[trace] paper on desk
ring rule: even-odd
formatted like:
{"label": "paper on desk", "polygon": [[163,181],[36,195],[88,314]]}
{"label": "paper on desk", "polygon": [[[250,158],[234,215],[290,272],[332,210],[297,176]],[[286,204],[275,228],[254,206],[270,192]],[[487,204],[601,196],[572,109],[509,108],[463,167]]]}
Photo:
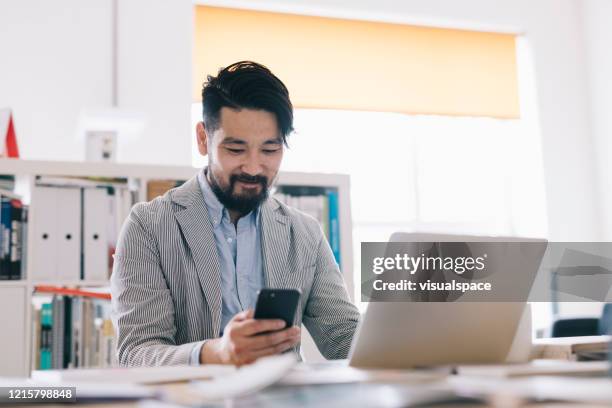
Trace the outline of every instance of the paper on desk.
{"label": "paper on desk", "polygon": [[524,381],[523,388],[516,391],[523,391],[525,397],[530,397],[539,400],[556,400],[580,402],[601,403],[612,404],[612,380],[608,378],[572,378],[550,377],[539,377]]}
{"label": "paper on desk", "polygon": [[465,396],[487,396],[492,399],[497,396],[510,397],[518,404],[520,400],[580,402],[591,403],[599,403],[612,404],[612,378],[575,378],[548,376],[514,379],[463,377],[458,376],[448,380],[457,394]]}
{"label": "paper on desk", "polygon": [[529,363],[523,364],[487,365],[460,366],[457,368],[459,376],[499,377],[521,377],[541,375],[570,375],[574,376],[581,375],[601,375],[608,372],[610,365],[607,361],[579,362],[574,361],[541,359],[543,360],[535,360]]}
{"label": "paper on desk", "polygon": [[216,377],[209,381],[194,381],[191,385],[191,390],[201,401],[210,401],[217,400],[239,396],[258,391],[277,382],[296,364],[297,360],[293,353],[289,353],[284,355],[267,357],[259,359],[255,363],[241,367],[234,372],[223,376]]}
{"label": "paper on desk", "polygon": [[330,384],[373,382],[400,382],[408,384],[413,383],[415,384],[425,382],[440,380],[449,375],[449,369],[413,370],[385,369],[361,369],[352,367],[339,365],[332,362],[326,365],[318,363],[314,365],[303,363],[297,365],[277,383],[281,385],[307,385]]}
{"label": "paper on desk", "polygon": [[60,370],[36,370],[32,372],[32,379],[37,381],[54,382],[64,382],[77,381],[83,383],[88,382],[103,383],[150,384],[181,381],[197,379],[211,379],[215,377],[226,375],[236,371],[235,367],[224,365],[202,365],[200,366],[173,366],[151,367],[122,367],[98,369],[91,369],[87,368]]}

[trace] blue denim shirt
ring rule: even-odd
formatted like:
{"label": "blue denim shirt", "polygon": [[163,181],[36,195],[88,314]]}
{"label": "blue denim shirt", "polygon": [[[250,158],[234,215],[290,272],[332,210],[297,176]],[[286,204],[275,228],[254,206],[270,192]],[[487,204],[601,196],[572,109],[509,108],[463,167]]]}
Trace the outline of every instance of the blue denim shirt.
{"label": "blue denim shirt", "polygon": [[[236,225],[232,223],[227,209],[221,204],[212,190],[203,170],[198,175],[198,179],[212,225],[220,264],[222,301],[221,332],[235,314],[247,309],[255,307],[258,291],[264,286],[264,277],[262,261],[261,242],[260,212],[257,208],[239,219]],[[200,342],[194,346],[190,359],[190,364],[198,364],[201,347],[205,342]]]}

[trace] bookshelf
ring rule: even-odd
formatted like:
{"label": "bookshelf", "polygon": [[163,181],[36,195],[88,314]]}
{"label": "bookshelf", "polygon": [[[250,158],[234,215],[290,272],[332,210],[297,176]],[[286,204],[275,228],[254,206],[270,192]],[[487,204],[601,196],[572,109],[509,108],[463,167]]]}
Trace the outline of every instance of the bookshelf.
{"label": "bookshelf", "polygon": [[[0,159],[0,175],[11,175],[15,177],[15,186],[13,191],[3,191],[13,198],[19,198],[29,206],[25,276],[18,280],[0,280],[0,319],[3,323],[5,331],[12,334],[0,336],[0,346],[3,362],[0,366],[0,375],[17,376],[29,375],[32,365],[34,301],[34,288],[39,285],[49,285],[72,288],[95,288],[99,290],[108,286],[108,279],[63,279],[59,278],[41,279],[41,274],[33,270],[34,261],[37,254],[34,250],[33,239],[36,224],[40,219],[41,208],[40,203],[32,202],[32,193],[37,183],[37,176],[53,177],[108,178],[124,179],[129,188],[134,193],[134,202],[146,200],[148,182],[154,180],[188,180],[199,170],[193,167],[71,162]],[[340,240],[341,267],[351,299],[354,295],[352,235],[352,225],[350,205],[350,181],[348,175],[316,173],[280,172],[277,183],[279,193],[295,187],[321,189],[337,192],[338,223]],[[307,334],[303,340],[302,350],[306,358],[314,360],[321,358],[311,338]]]}

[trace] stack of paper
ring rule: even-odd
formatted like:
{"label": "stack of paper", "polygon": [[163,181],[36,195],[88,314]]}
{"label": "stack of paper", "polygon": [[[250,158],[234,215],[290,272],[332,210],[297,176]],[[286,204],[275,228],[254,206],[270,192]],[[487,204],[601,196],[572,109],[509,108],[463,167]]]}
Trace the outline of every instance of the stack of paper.
{"label": "stack of paper", "polygon": [[281,355],[261,358],[252,364],[241,367],[232,372],[221,375],[205,381],[194,381],[187,387],[168,387],[163,397],[165,400],[177,403],[191,405],[207,401],[217,401],[253,393],[278,382],[282,378],[286,375],[297,362],[296,357],[292,354]]}
{"label": "stack of paper", "polygon": [[583,376],[604,375],[608,373],[610,365],[607,361],[600,361],[584,362],[557,360],[535,360],[529,363],[523,364],[489,365],[458,366],[457,371],[460,376],[489,377],[505,378],[516,377],[561,375],[570,376]]}
{"label": "stack of paper", "polygon": [[458,395],[485,398],[494,405],[505,406],[521,406],[530,401],[537,402],[558,401],[604,404],[608,407],[612,402],[612,378],[587,378],[550,377],[544,376],[519,379],[484,378],[458,376],[449,380],[450,385]]}
{"label": "stack of paper", "polygon": [[314,364],[303,363],[299,364],[278,382],[282,385],[307,385],[330,384],[353,383],[394,383],[415,384],[442,380],[450,374],[450,370],[448,367],[437,369],[409,369],[405,370],[395,369],[362,369],[356,368],[346,365],[340,365],[333,363]]}
{"label": "stack of paper", "polygon": [[592,360],[596,358],[605,359],[612,337],[607,335],[599,336],[562,337],[558,338],[546,338],[534,340],[533,358],[555,359],[574,360]]}
{"label": "stack of paper", "polygon": [[200,366],[175,366],[153,367],[133,367],[127,368],[123,367],[100,369],[79,369],[57,370],[40,370],[32,372],[32,379],[36,381],[41,381],[53,383],[77,382],[100,383],[121,383],[144,384],[155,384],[200,379],[211,379],[236,372],[236,368],[232,366],[220,365],[204,365]]}

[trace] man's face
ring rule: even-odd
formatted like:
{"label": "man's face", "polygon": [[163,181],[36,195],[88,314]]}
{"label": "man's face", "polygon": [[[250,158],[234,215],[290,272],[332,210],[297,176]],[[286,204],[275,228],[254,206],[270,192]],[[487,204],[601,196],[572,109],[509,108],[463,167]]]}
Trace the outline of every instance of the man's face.
{"label": "man's face", "polygon": [[229,209],[245,214],[253,209],[266,199],[269,189],[277,175],[283,156],[283,146],[275,114],[261,110],[243,109],[238,111],[223,106],[220,112],[220,126],[211,134],[202,123],[198,124],[198,146],[201,154],[209,156],[208,177],[212,188],[223,205]]}

